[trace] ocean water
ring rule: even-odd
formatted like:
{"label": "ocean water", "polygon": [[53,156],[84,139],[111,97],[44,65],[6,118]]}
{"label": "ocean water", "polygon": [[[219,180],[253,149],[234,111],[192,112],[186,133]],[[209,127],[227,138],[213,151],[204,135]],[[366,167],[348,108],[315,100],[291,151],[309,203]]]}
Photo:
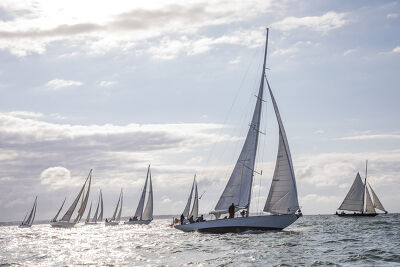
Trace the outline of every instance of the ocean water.
{"label": "ocean water", "polygon": [[298,266],[324,266],[328,265],[347,266],[400,266],[400,214],[388,214],[370,218],[342,218],[331,215],[305,216],[283,231],[258,233],[254,232],[235,234],[216,234],[184,233],[169,226],[171,220],[162,219],[154,220],[149,226],[129,225],[109,226],[80,224],[71,229],[56,229],[47,224],[34,225],[30,228],[21,229],[16,226],[0,226],[0,266],[22,265],[27,266],[104,265],[113,266],[127,265],[134,266]]}

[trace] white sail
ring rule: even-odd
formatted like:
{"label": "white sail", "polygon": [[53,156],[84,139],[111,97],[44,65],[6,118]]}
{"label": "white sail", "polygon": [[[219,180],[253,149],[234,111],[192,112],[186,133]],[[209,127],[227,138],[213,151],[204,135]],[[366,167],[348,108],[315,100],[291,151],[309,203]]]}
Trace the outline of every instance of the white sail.
{"label": "white sail", "polygon": [[89,211],[88,212],[87,217],[85,221],[85,222],[89,222],[90,221],[90,217],[92,205],[92,202],[91,202]]}
{"label": "white sail", "polygon": [[184,217],[188,217],[189,216],[189,212],[192,198],[195,182],[195,179],[192,184],[192,186],[188,199],[187,203],[183,212],[184,213],[182,213]]}
{"label": "white sail", "polygon": [[24,224],[31,225],[31,219],[33,223],[32,216],[33,218],[34,214],[35,206],[37,201],[37,197],[36,197],[30,213],[27,219],[25,219],[27,220],[22,223]]}
{"label": "white sail", "polygon": [[37,201],[35,201],[34,206],[34,211],[32,219],[29,224],[30,225],[32,225],[34,221],[36,213]]}
{"label": "white sail", "polygon": [[56,222],[57,218],[63,207],[65,203],[66,199],[67,198],[65,198],[60,208],[55,216],[52,220],[52,222]]}
{"label": "white sail", "polygon": [[122,211],[123,201],[123,192],[121,188],[120,199],[120,207],[117,217],[115,219],[116,221],[120,221]]}
{"label": "white sail", "polygon": [[[265,49],[263,69],[261,79],[259,90],[255,107],[250,126],[243,147],[229,180],[215,208],[211,213],[216,215],[217,217],[223,213],[227,213],[229,207],[233,203],[237,209],[241,209],[245,208],[249,210],[251,195],[252,181],[253,183],[254,167],[258,142],[262,105],[264,86],[265,64],[266,60],[267,44]],[[268,41],[268,34],[267,39]]]}
{"label": "white sail", "polygon": [[119,196],[117,204],[115,208],[115,210],[111,219],[111,220],[115,220],[116,218],[117,213],[120,201],[121,201],[121,196],[122,190]]}
{"label": "white sail", "polygon": [[140,218],[142,215],[143,210],[144,206],[146,192],[148,177],[149,177],[150,165],[148,167],[147,174],[145,182],[140,199],[134,216],[137,218]]}
{"label": "white sail", "polygon": [[81,199],[83,200],[77,216],[74,222],[77,223],[79,222],[83,215],[86,208],[89,196],[91,184],[91,177],[90,175],[88,186],[88,190],[87,188],[86,195]]}
{"label": "white sail", "polygon": [[98,201],[95,213],[92,219],[92,222],[97,222],[98,213],[100,204],[100,193],[99,196]]}
{"label": "white sail", "polygon": [[195,182],[195,187],[194,191],[195,191],[194,197],[192,210],[191,211],[189,217],[191,217],[193,216],[194,221],[196,218],[197,220],[198,214],[198,195],[197,182]]}
{"label": "white sail", "polygon": [[373,200],[374,208],[378,209],[384,212],[387,212],[383,206],[379,199],[372,188],[368,182],[369,187],[370,187],[373,198]]}
{"label": "white sail", "polygon": [[99,218],[98,216],[97,221],[101,222],[103,219],[103,203],[102,192],[100,189],[100,197],[101,201],[100,212]]}
{"label": "white sail", "polygon": [[371,197],[369,193],[369,191],[366,185],[365,184],[366,198],[366,213],[376,213]]}
{"label": "white sail", "polygon": [[278,123],[279,129],[279,140],[278,151],[274,174],[270,190],[264,209],[265,212],[269,212],[273,214],[294,214],[299,208],[296,183],[295,179],[294,170],[289,147],[284,127],[280,115],[279,110],[268,81],[267,79],[268,87]]}
{"label": "white sail", "polygon": [[340,205],[339,210],[357,211],[362,212],[363,212],[364,200],[364,185],[362,181],[359,173],[357,173],[357,175],[351,187],[342,204]]}
{"label": "white sail", "polygon": [[26,222],[26,217],[28,216],[28,212],[27,212],[24,218],[25,219],[23,219],[21,224],[25,224]]}
{"label": "white sail", "polygon": [[61,221],[69,221],[78,203],[85,188],[85,186],[88,180],[91,175],[92,170],[91,170],[85,182],[76,198],[70,207],[65,214],[61,219]]}
{"label": "white sail", "polygon": [[141,220],[152,220],[153,218],[153,194],[152,185],[151,172],[149,175],[149,192],[147,201],[146,206],[144,210],[142,215]]}

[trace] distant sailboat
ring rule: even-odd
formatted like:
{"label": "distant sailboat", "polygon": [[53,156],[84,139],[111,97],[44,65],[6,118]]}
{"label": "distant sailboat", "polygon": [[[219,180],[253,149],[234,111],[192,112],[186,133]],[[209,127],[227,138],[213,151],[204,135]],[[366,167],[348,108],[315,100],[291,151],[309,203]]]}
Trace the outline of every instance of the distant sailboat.
{"label": "distant sailboat", "polygon": [[[149,224],[153,219],[153,193],[152,186],[151,173],[150,166],[149,164],[145,182],[139,202],[135,213],[134,216],[127,221],[124,222],[124,224]],[[145,208],[144,207],[145,200],[147,188],[147,184],[149,184],[149,191]]]}
{"label": "distant sailboat", "polygon": [[[86,225],[94,224],[97,224],[97,222],[101,222],[103,218],[103,206],[102,191],[100,190],[99,198],[98,201],[96,210],[94,215],[92,219],[90,221],[90,217],[92,204],[91,202],[90,208],[85,222]],[[99,212],[99,207],[100,209],[100,215]]]}
{"label": "distant sailboat", "polygon": [[30,213],[29,214],[28,218],[25,217],[27,217],[27,213],[25,216],[23,220],[19,226],[21,228],[26,228],[31,227],[35,218],[37,202],[37,195],[36,197],[33,206]]}
{"label": "distant sailboat", "polygon": [[[184,210],[182,214],[183,218],[184,218],[188,219],[185,221],[195,221],[198,217],[198,202],[199,198],[198,197],[198,191],[196,179],[196,175],[195,174],[194,179],[192,185],[192,186],[188,199],[187,203]],[[190,212],[190,208],[192,199],[193,197],[193,205],[191,210]],[[194,199],[193,196],[193,191],[194,193]]]}
{"label": "distant sailboat", "polygon": [[[359,173],[357,173],[356,177],[349,191],[344,200],[338,209],[342,212],[336,212],[336,215],[343,217],[346,216],[362,216],[373,217],[379,214],[374,209],[378,209],[382,211],[386,214],[387,212],[383,206],[379,199],[373,190],[369,183],[368,184],[371,190],[373,197],[373,201],[372,201],[367,185],[367,160],[366,165],[366,175],[364,184]],[[353,213],[346,213],[343,211],[350,211]]]}
{"label": "distant sailboat", "polygon": [[[123,199],[123,193],[122,188],[121,190],[117,204],[114,212],[112,218],[108,219],[106,219],[105,224],[108,225],[118,225],[120,221],[122,211]],[[119,212],[118,210],[119,207]],[[118,215],[117,213],[118,211]]]}
{"label": "distant sailboat", "polygon": [[[85,182],[74,201],[70,207],[64,215],[60,220],[56,220],[65,202],[65,200],[56,215],[50,223],[51,226],[54,227],[65,228],[69,228],[75,226],[75,224],[79,222],[83,215],[84,211],[85,211],[89,196],[90,191],[91,181],[92,170],[90,170],[89,174]],[[71,222],[70,220],[80,199],[81,199],[81,204],[77,214],[77,216],[74,221]],[[85,195],[84,191],[85,187],[88,181],[89,179],[88,187]]]}
{"label": "distant sailboat", "polygon": [[[263,66],[259,90],[253,115],[247,135],[240,154],[229,180],[214,210],[209,213],[214,214],[217,219],[208,221],[187,224],[175,225],[175,228],[185,231],[215,232],[217,233],[236,232],[240,232],[248,230],[280,230],[285,228],[297,220],[301,214],[298,201],[297,190],[292,160],[285,131],[277,105],[265,73],[268,41],[268,36],[269,30],[267,27],[266,41]],[[279,128],[279,138],[278,153],[273,177],[271,186],[264,210],[273,215],[249,216],[253,178],[255,174],[261,174],[254,170],[260,130],[261,112],[262,108],[264,91],[264,82],[268,87],[271,99],[275,112]],[[231,218],[223,219],[219,219],[220,215],[230,213]],[[235,212],[241,211],[242,217],[235,217]]]}

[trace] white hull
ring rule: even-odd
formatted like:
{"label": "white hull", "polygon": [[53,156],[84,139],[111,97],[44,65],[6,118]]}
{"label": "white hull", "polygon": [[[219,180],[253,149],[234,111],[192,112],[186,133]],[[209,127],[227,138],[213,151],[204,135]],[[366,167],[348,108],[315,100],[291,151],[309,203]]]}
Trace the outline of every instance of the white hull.
{"label": "white hull", "polygon": [[50,224],[52,227],[59,228],[70,228],[74,227],[76,223],[72,222],[62,221],[58,221],[54,222],[50,222]]}
{"label": "white hull", "polygon": [[20,227],[18,228],[28,228],[32,226],[27,224],[22,224],[18,226]]}
{"label": "white hull", "polygon": [[153,220],[137,220],[135,221],[125,221],[124,224],[131,224],[129,225],[138,224],[143,224],[147,225]]}
{"label": "white hull", "polygon": [[105,222],[105,225],[108,226],[112,226],[119,225],[120,222],[118,221],[113,221],[109,222]]}
{"label": "white hull", "polygon": [[291,215],[276,215],[254,216],[247,217],[243,218],[241,217],[229,219],[225,219],[213,220],[189,224],[179,225],[180,224],[174,225],[174,227],[185,232],[197,231],[202,232],[220,233],[237,232],[241,232],[251,230],[271,231],[276,230],[281,230],[287,227],[296,221],[299,217],[294,214]]}

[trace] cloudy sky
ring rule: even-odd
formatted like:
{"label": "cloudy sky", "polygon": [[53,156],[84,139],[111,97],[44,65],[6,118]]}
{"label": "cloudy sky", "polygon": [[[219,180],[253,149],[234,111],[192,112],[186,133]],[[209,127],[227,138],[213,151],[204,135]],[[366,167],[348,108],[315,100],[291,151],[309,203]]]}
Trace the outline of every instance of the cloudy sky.
{"label": "cloudy sky", "polygon": [[[197,172],[200,193],[206,192],[200,201],[200,211],[206,213],[213,209],[229,177],[248,127],[260,76],[266,25],[271,27],[268,60],[268,77],[278,103],[290,143],[298,186],[300,204],[305,214],[333,213],[340,204],[358,171],[365,176],[365,159],[369,160],[369,181],[389,212],[399,212],[400,191],[400,1],[280,1],[262,0],[240,1],[231,0],[161,1],[97,1],[95,7],[91,1],[1,0],[0,8],[0,221],[21,220],[38,194],[38,219],[50,219],[66,196],[70,204],[89,171],[93,167],[93,200],[101,187],[104,193],[106,216],[110,216],[122,186],[125,193],[123,216],[130,216],[136,207],[148,164],[152,165],[155,206],[155,214],[178,214],[183,210],[193,176]],[[267,96],[263,117],[263,130],[256,169],[263,170],[263,175],[255,177],[253,192],[252,211],[262,210],[269,189],[277,150],[277,124]]]}

